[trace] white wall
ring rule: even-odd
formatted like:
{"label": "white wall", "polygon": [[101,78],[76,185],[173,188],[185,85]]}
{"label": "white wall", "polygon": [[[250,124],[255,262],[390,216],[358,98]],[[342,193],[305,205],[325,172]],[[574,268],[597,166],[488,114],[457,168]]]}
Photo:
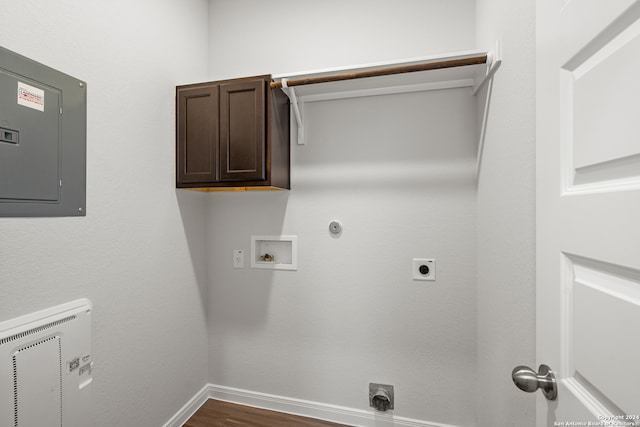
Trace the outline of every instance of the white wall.
{"label": "white wall", "polygon": [[278,74],[401,59],[434,54],[475,49],[475,20],[473,0],[440,1],[436,0],[346,0],[301,1],[297,0],[278,0],[267,2],[256,0],[211,0],[210,21],[212,33],[209,48],[211,78],[220,79],[237,77],[239,72],[243,75]]}
{"label": "white wall", "polygon": [[[88,82],[88,215],[84,218],[0,218],[0,321],[80,297],[89,297],[94,302],[95,425],[160,425],[178,410],[207,380],[213,383],[366,409],[366,388],[369,380],[396,384],[397,415],[472,426],[474,389],[460,383],[461,373],[472,377],[478,363],[477,425],[533,426],[533,396],[516,391],[504,370],[525,362],[534,366],[533,76],[534,1],[481,0],[475,1],[324,1],[320,4],[300,1],[218,0],[200,1],[81,2],[32,0],[2,1],[1,45]],[[174,189],[174,84],[263,73],[282,73],[488,47],[500,36],[504,43],[505,62],[495,81],[484,163],[477,195],[471,183],[472,157],[465,125],[451,151],[430,152],[444,136],[432,136],[416,149],[415,139],[438,128],[439,93],[311,104],[309,145],[293,149],[292,192],[206,195]],[[250,234],[291,233],[300,236],[300,271],[276,272],[231,269],[231,249],[248,249]],[[415,283],[407,276],[411,257],[432,256],[438,260],[438,283]],[[453,115],[445,120],[473,121],[458,91],[444,103]],[[401,122],[422,111],[430,112],[414,133],[386,124],[390,113]],[[346,230],[338,240],[326,232],[330,219],[341,218]],[[496,378],[497,394],[485,390],[485,378]],[[209,350],[205,328],[207,305],[211,309]],[[358,110],[366,126],[348,122]],[[237,24],[241,18],[252,21],[246,28]],[[477,255],[478,291],[474,288]],[[408,152],[414,163],[406,169]]]}
{"label": "white wall", "polygon": [[205,384],[207,375],[206,298],[206,271],[203,266],[205,204],[201,194],[176,192],[174,185],[174,85],[206,78],[208,3],[203,0],[180,1],[162,0],[115,1],[105,2],[91,1],[1,0],[0,43],[5,47],[88,82],[87,189],[87,217],[81,218],[0,218],[0,321],[84,296],[94,303],[94,426],[160,426]]}
{"label": "white wall", "polygon": [[[476,270],[475,105],[469,89],[453,90],[311,103],[307,105],[307,146],[292,146],[292,191],[209,194],[208,225],[210,292],[210,381],[215,384],[367,410],[369,381],[394,384],[397,416],[468,426],[474,424],[476,349]],[[297,71],[474,49],[474,1],[321,2],[278,1],[266,3],[258,0],[214,1],[210,2],[210,79]],[[232,249],[244,249],[248,255],[251,234],[296,234],[299,239],[299,268],[297,272],[232,269]],[[436,257],[438,282],[416,282],[411,279],[411,258]],[[345,227],[341,238],[332,238],[327,230],[330,220],[340,219]],[[253,21],[251,26],[239,25],[244,18]]]}
{"label": "white wall", "polygon": [[535,0],[478,0],[476,4],[478,47],[492,48],[497,38],[502,39],[504,62],[494,78],[483,163],[478,186],[478,407],[478,426],[501,426],[530,427],[535,424],[535,400],[540,397],[520,392],[512,383],[510,373],[515,366],[524,364],[537,368],[538,364],[535,353],[535,56]]}

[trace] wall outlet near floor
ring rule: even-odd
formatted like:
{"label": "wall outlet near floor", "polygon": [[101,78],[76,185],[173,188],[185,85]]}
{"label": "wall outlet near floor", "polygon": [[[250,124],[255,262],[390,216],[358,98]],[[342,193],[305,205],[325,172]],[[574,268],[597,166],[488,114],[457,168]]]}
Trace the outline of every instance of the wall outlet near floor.
{"label": "wall outlet near floor", "polygon": [[239,269],[244,268],[244,251],[242,250],[234,250],[233,253],[233,268],[235,268]]}
{"label": "wall outlet near floor", "polygon": [[412,262],[412,274],[413,280],[430,281],[436,281],[436,264],[435,259],[414,258]]}

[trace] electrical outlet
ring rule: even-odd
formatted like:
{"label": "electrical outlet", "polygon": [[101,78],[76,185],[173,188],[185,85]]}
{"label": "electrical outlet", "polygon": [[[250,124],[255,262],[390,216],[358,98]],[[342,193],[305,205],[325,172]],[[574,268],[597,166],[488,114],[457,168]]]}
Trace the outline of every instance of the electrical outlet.
{"label": "electrical outlet", "polygon": [[436,281],[436,264],[435,259],[426,259],[414,258],[412,264],[412,274],[413,280],[432,281]]}
{"label": "electrical outlet", "polygon": [[235,268],[239,269],[244,268],[244,254],[243,250],[234,250],[233,253],[233,268]]}

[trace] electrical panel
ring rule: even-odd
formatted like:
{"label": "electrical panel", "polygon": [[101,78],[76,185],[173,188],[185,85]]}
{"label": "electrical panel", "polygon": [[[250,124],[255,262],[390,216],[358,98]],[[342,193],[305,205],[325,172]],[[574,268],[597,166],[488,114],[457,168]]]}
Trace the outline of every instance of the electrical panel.
{"label": "electrical panel", "polygon": [[0,217],[35,217],[86,216],[86,83],[8,50],[0,47]]}

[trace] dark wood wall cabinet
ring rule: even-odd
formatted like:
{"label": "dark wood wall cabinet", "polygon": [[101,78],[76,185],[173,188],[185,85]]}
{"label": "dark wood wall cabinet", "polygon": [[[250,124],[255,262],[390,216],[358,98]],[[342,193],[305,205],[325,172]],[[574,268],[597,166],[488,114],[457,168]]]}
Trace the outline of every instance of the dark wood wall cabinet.
{"label": "dark wood wall cabinet", "polygon": [[244,78],[179,86],[176,89],[176,187],[206,191],[235,190],[290,189],[290,133],[289,100],[281,90],[270,88],[271,75]]}

